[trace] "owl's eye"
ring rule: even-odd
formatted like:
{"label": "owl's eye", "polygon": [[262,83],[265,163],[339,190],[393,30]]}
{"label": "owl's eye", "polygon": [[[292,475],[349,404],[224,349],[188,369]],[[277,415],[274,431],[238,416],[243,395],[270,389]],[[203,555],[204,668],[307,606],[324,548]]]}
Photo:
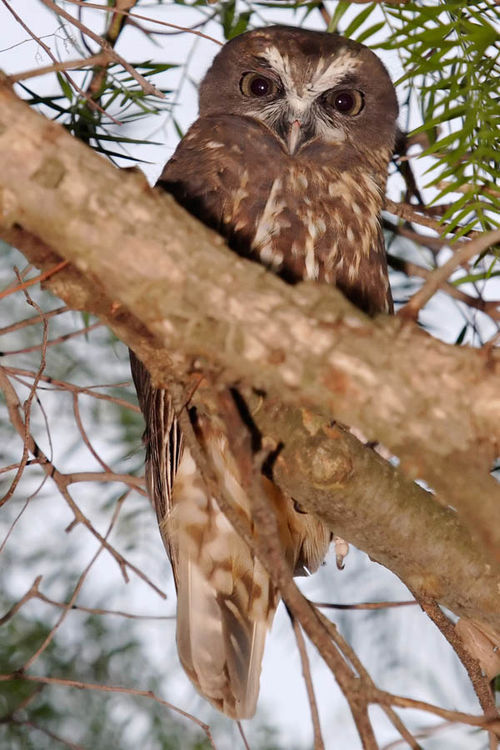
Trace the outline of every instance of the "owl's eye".
{"label": "owl's eye", "polygon": [[252,97],[266,97],[275,94],[277,90],[276,83],[271,79],[259,73],[249,72],[243,75],[240,82],[240,87],[241,91],[245,96]]}
{"label": "owl's eye", "polygon": [[363,95],[360,91],[353,89],[329,91],[325,96],[325,101],[336,110],[340,113],[345,115],[354,116],[358,114],[363,109],[364,103]]}

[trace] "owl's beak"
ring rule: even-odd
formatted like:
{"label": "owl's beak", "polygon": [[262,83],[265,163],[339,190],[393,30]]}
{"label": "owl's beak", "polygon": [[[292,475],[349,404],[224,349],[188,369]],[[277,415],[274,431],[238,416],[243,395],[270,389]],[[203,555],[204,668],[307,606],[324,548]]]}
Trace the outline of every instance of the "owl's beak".
{"label": "owl's beak", "polygon": [[301,130],[302,124],[297,118],[291,123],[287,138],[287,144],[290,155],[294,154],[301,139]]}

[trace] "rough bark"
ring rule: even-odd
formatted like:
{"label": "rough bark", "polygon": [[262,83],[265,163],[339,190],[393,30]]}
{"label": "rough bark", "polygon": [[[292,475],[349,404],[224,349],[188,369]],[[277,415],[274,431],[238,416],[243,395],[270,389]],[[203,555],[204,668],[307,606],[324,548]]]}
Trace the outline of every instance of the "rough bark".
{"label": "rough bark", "polygon": [[[254,417],[263,431],[286,444],[275,467],[277,479],[305,506],[409,582],[413,589],[436,597],[455,611],[490,623],[499,630],[500,490],[488,473],[500,436],[499,358],[490,352],[448,346],[425,335],[413,325],[390,317],[370,320],[350,305],[337,290],[306,283],[291,287],[253,263],[235,257],[218,237],[184,212],[169,196],[153,191],[139,174],[123,174],[17,99],[5,83],[0,88],[0,236],[20,247],[33,262],[44,268],[62,258],[72,264],[48,283],[71,306],[100,314],[143,359],[159,384],[188,363],[211,370],[220,382],[256,387],[268,393],[271,421]],[[327,427],[333,415],[385,444],[402,461],[398,472],[341,430]],[[422,477],[437,491],[441,504],[410,481]],[[301,407],[319,415],[305,420]],[[460,519],[448,506],[458,509]]]}

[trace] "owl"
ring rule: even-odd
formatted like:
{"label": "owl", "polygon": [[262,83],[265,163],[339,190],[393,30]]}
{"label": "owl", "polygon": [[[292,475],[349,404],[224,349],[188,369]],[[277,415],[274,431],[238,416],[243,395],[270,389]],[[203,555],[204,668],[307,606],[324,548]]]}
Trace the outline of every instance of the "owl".
{"label": "owl", "polygon": [[[367,47],[338,35],[283,26],[273,26],[246,32],[227,43],[216,56],[199,89],[199,115],[164,168],[158,183],[192,214],[224,236],[232,251],[262,264],[291,284],[306,279],[336,285],[345,295],[368,314],[393,312],[380,219],[389,161],[394,147],[398,109],[394,88],[382,63]],[[169,391],[153,387],[149,375],[138,359],[131,353],[133,375],[146,424],[146,480],[164,542],[172,564],[177,592],[177,644],[181,663],[198,691],[222,712],[236,719],[249,718],[255,713],[265,639],[280,597],[262,565],[230,524],[206,486],[182,434]],[[217,404],[201,384],[196,407],[188,410],[194,433],[210,461],[219,484],[252,527],[251,497],[243,476],[245,462],[252,461],[250,442],[234,450],[227,426],[236,397],[234,389],[218,393]],[[267,477],[262,476],[262,489],[276,513],[282,550],[293,574],[312,573],[322,563],[332,537],[329,529],[305,512]]]}

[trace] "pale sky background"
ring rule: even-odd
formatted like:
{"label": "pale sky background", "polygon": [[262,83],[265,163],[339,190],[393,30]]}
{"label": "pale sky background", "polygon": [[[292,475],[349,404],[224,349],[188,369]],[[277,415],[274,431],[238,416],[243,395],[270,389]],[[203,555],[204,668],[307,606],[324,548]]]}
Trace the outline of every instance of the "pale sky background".
{"label": "pale sky background", "polygon": [[[334,619],[379,685],[391,691],[439,703],[458,710],[477,712],[477,705],[463,672],[451,649],[427,618],[416,607],[383,611],[374,615],[359,611],[331,614]],[[258,717],[271,719],[279,726],[281,748],[298,747],[304,750],[312,746],[312,734],[299,657],[284,608],[280,607],[267,643],[261,683]],[[134,577],[129,585],[117,585],[116,567],[104,553],[83,589],[81,600],[91,607],[99,588],[108,591],[111,583],[117,589],[110,608],[170,615],[176,610],[170,571],[151,512],[149,527],[141,526],[137,533],[145,545],[134,550],[133,560],[163,586],[169,580],[168,601],[164,603]],[[352,549],[343,572],[337,571],[333,557],[310,579],[301,581],[301,587],[312,600],[351,602],[411,598],[403,585],[389,571],[369,560],[365,554]],[[131,63],[149,58],[180,63],[190,56],[189,70],[176,100],[174,114],[184,131],[195,118],[197,109],[195,88],[218,48],[213,42],[184,35],[158,37],[158,47],[146,41],[142,34],[131,28],[124,33],[117,48]],[[85,530],[77,529],[66,539],[62,531],[72,518],[61,502],[50,503],[51,489],[47,484],[29,511],[29,519],[22,519],[13,533],[10,544],[37,545],[41,533],[54,535],[55,544],[67,544],[72,563],[87,564],[94,548]],[[169,676],[163,697],[211,723],[216,713],[196,694],[180,667],[172,679],[172,664],[178,661],[174,644],[175,622],[151,622],[140,625],[145,646]],[[360,745],[350,714],[331,674],[311,647],[309,651],[326,750],[357,750]],[[0,6],[0,68],[9,73],[44,65],[51,62],[8,13],[5,6]],[[164,142],[162,146],[127,149],[131,155],[154,162],[142,167],[153,182],[175,148],[178,139],[170,115],[161,114],[134,129],[133,135]],[[72,46],[73,29],[67,34],[37,0],[12,1],[12,5],[60,59],[74,59],[80,55]],[[423,742],[425,748],[480,750],[485,747],[484,737],[462,729],[445,731]],[[461,327],[461,313],[443,296],[437,299],[431,315],[442,322],[441,338],[453,341]],[[138,13],[155,13],[160,19],[187,26],[199,20],[198,10],[165,4],[160,9],[139,6]],[[118,349],[115,361],[101,363],[101,383],[129,379],[125,352]],[[241,739],[231,721],[222,719],[214,733],[218,749],[225,750],[242,747]],[[101,424],[104,433],[99,448],[108,461],[119,460],[112,433],[120,433],[110,422]],[[15,569],[11,585],[11,597],[20,596],[31,584],[35,571]],[[380,748],[398,737],[378,708],[374,711]],[[63,415],[52,434],[55,455],[65,455],[67,448],[67,419]],[[79,486],[74,494],[90,514],[95,503],[95,485]],[[397,54],[379,53],[395,81],[403,72]],[[92,465],[83,447],[67,457],[66,469]],[[291,12],[267,10],[264,21],[295,22]],[[429,715],[408,717],[410,727],[440,723]],[[79,356],[88,349],[90,354],[101,332],[77,343]],[[182,68],[165,74],[165,85],[174,88],[183,75]],[[58,408],[58,397],[46,393],[43,406],[50,413]],[[306,26],[323,30],[324,26],[319,14],[311,14]],[[204,32],[220,38],[219,24],[211,23]],[[60,637],[71,638],[72,621],[67,620]],[[83,21],[91,25],[97,14],[89,10],[83,13]],[[15,336],[1,345],[1,349],[16,349]],[[42,89],[40,78],[28,82],[37,92]],[[418,112],[412,109],[410,120],[412,127],[418,123]],[[407,248],[417,262],[423,262],[418,250]],[[52,79],[45,77],[42,84],[51,91]],[[245,722],[251,743],[253,722]],[[398,198],[398,182],[394,180],[393,195]],[[346,19],[361,10],[354,5]],[[144,498],[136,497],[135,504],[144,504]],[[13,518],[9,517],[3,527],[7,529]],[[2,282],[8,280],[2,268]]]}

